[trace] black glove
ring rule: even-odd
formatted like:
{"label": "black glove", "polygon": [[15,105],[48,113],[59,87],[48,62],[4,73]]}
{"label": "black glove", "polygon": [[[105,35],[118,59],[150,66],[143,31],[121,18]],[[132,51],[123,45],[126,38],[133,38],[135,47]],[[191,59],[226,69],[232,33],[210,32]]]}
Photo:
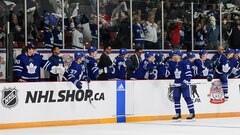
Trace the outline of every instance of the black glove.
{"label": "black glove", "polygon": [[209,82],[211,82],[213,79],[213,75],[208,75],[207,80]]}
{"label": "black glove", "polygon": [[82,83],[79,81],[77,81],[76,86],[79,90],[80,89],[82,88]]}
{"label": "black glove", "polygon": [[86,81],[89,83],[90,83],[91,79],[88,77],[86,77],[85,80]]}

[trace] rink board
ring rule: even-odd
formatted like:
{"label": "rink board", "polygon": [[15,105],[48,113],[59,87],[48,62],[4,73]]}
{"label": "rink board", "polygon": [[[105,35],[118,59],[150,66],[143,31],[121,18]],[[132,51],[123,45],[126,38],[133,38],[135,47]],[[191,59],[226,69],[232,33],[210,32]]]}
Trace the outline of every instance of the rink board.
{"label": "rink board", "polygon": [[[83,90],[78,90],[71,82],[49,82],[27,83],[0,83],[0,96],[1,100],[0,111],[0,129],[50,126],[63,126],[68,125],[91,124],[111,123],[124,122],[134,122],[160,120],[169,120],[175,113],[171,94],[172,90],[170,87],[173,82],[172,80],[138,80],[130,81],[92,81],[90,84],[90,90],[87,90],[87,84],[83,81]],[[214,90],[210,91],[213,85],[205,80],[191,80],[194,86],[193,97],[197,118],[205,118],[228,117],[240,116],[240,79],[229,79],[229,95],[230,99],[227,101],[222,100],[221,96],[223,96],[219,90]],[[188,113],[187,107],[183,98],[181,103],[182,112],[185,118]],[[91,104],[89,101],[91,98]]]}

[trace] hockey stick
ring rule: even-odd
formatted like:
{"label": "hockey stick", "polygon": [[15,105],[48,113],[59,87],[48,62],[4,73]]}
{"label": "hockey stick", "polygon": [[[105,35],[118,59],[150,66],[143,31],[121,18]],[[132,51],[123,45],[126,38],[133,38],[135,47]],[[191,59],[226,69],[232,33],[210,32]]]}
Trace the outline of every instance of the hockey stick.
{"label": "hockey stick", "polygon": [[[190,82],[189,84],[190,86],[198,84],[206,84],[208,82]],[[171,87],[180,87],[182,85],[180,84],[170,84]]]}
{"label": "hockey stick", "polygon": [[[86,77],[89,78],[88,73],[87,63],[84,61],[85,70],[86,74]],[[88,80],[86,80],[87,84],[87,88],[86,92],[87,90],[92,91],[90,88],[90,84]],[[92,103],[92,99],[93,98],[89,97],[89,102],[91,106],[95,109],[95,107]]]}

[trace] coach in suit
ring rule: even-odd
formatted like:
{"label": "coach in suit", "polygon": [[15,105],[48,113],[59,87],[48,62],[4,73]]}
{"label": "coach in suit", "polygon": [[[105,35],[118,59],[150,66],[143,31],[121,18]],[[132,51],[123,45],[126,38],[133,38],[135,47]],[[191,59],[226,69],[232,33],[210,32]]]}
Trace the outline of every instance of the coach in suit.
{"label": "coach in suit", "polygon": [[112,62],[109,56],[110,53],[111,55],[111,46],[107,45],[108,46],[104,46],[104,51],[100,57],[99,62],[99,66],[100,74],[98,79],[101,80],[108,80],[109,78],[108,74],[109,70],[109,69],[112,65]]}
{"label": "coach in suit", "polygon": [[134,70],[135,72],[135,70],[139,65],[139,64],[142,60],[141,55],[143,51],[143,49],[139,47],[140,48],[136,48],[135,51],[135,53],[134,54],[130,56],[131,63],[131,67],[130,65],[127,73],[127,79],[130,79],[130,77],[133,72]]}

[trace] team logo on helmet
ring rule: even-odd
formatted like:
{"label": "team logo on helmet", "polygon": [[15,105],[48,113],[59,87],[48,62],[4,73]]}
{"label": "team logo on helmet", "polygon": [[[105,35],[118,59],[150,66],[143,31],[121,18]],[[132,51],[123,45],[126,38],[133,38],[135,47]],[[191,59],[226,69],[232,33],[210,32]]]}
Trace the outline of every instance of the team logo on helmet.
{"label": "team logo on helmet", "polygon": [[214,81],[212,84],[212,86],[210,90],[210,93],[208,95],[210,98],[210,103],[215,104],[220,104],[225,102],[224,95],[222,87],[222,85],[221,81]]}
{"label": "team logo on helmet", "polygon": [[11,108],[15,106],[17,104],[18,100],[17,96],[17,92],[16,88],[4,88],[4,90],[2,92],[2,99],[1,101],[4,107]]}

